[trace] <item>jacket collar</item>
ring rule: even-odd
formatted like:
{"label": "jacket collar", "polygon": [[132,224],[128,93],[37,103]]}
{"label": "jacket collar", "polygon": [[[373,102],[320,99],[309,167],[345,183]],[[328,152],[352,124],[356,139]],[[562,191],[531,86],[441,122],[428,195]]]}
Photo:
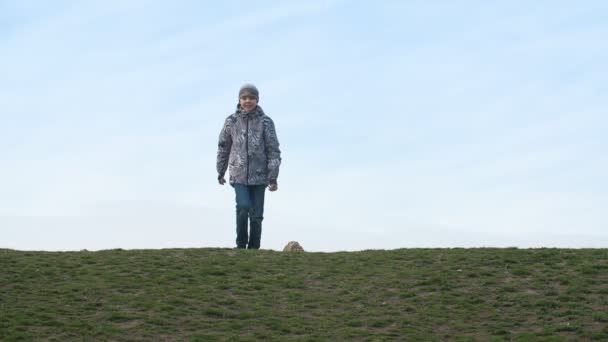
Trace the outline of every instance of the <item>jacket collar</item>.
{"label": "jacket collar", "polygon": [[237,106],[236,115],[242,117],[255,117],[259,116],[264,115],[262,108],[258,105],[250,112],[244,112],[241,108],[240,104],[237,104]]}

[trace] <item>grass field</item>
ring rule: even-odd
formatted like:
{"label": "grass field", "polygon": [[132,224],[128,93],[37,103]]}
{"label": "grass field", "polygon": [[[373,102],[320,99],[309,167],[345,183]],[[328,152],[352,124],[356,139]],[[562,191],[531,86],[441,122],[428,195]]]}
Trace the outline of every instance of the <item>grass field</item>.
{"label": "grass field", "polygon": [[0,249],[0,341],[55,340],[174,340],[178,341],[251,340],[303,341],[394,340],[530,341],[541,340],[608,340],[608,249],[410,249],[328,253],[297,253],[220,249],[113,250],[94,252],[30,252]]}

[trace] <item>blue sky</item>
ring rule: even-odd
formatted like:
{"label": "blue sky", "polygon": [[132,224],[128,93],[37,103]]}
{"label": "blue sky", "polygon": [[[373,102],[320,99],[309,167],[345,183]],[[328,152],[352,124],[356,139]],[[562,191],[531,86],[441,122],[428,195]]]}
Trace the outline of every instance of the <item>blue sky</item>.
{"label": "blue sky", "polygon": [[260,1],[256,3],[183,1],[0,1],[0,248],[32,250],[65,250],[121,248],[230,247],[234,245],[234,195],[231,188],[216,183],[215,160],[218,133],[226,116],[234,111],[239,86],[250,81],[260,88],[260,104],[275,123],[283,154],[278,193],[267,193],[262,248],[280,250],[289,240],[297,240],[309,251],[325,251],[422,247],[608,247],[608,120],[606,113],[608,94],[608,24],[605,20],[608,6],[604,1],[376,1]]}

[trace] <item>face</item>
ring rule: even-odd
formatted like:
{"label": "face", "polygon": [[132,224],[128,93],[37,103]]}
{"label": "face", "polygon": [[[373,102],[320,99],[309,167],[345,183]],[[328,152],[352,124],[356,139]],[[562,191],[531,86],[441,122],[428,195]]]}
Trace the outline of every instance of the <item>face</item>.
{"label": "face", "polygon": [[257,98],[251,94],[244,92],[239,98],[239,103],[241,107],[245,112],[249,112],[255,108],[257,104]]}

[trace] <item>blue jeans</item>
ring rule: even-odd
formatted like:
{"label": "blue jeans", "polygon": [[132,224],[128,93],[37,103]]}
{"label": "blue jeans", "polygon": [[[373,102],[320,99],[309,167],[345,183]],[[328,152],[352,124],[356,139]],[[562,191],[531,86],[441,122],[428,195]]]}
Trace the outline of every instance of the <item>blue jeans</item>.
{"label": "blue jeans", "polygon": [[[266,185],[247,185],[236,183],[234,186],[236,197],[236,231],[237,235],[236,242],[237,248],[260,249],[260,244],[264,205],[264,198]],[[250,224],[250,233],[248,237],[248,219]]]}

